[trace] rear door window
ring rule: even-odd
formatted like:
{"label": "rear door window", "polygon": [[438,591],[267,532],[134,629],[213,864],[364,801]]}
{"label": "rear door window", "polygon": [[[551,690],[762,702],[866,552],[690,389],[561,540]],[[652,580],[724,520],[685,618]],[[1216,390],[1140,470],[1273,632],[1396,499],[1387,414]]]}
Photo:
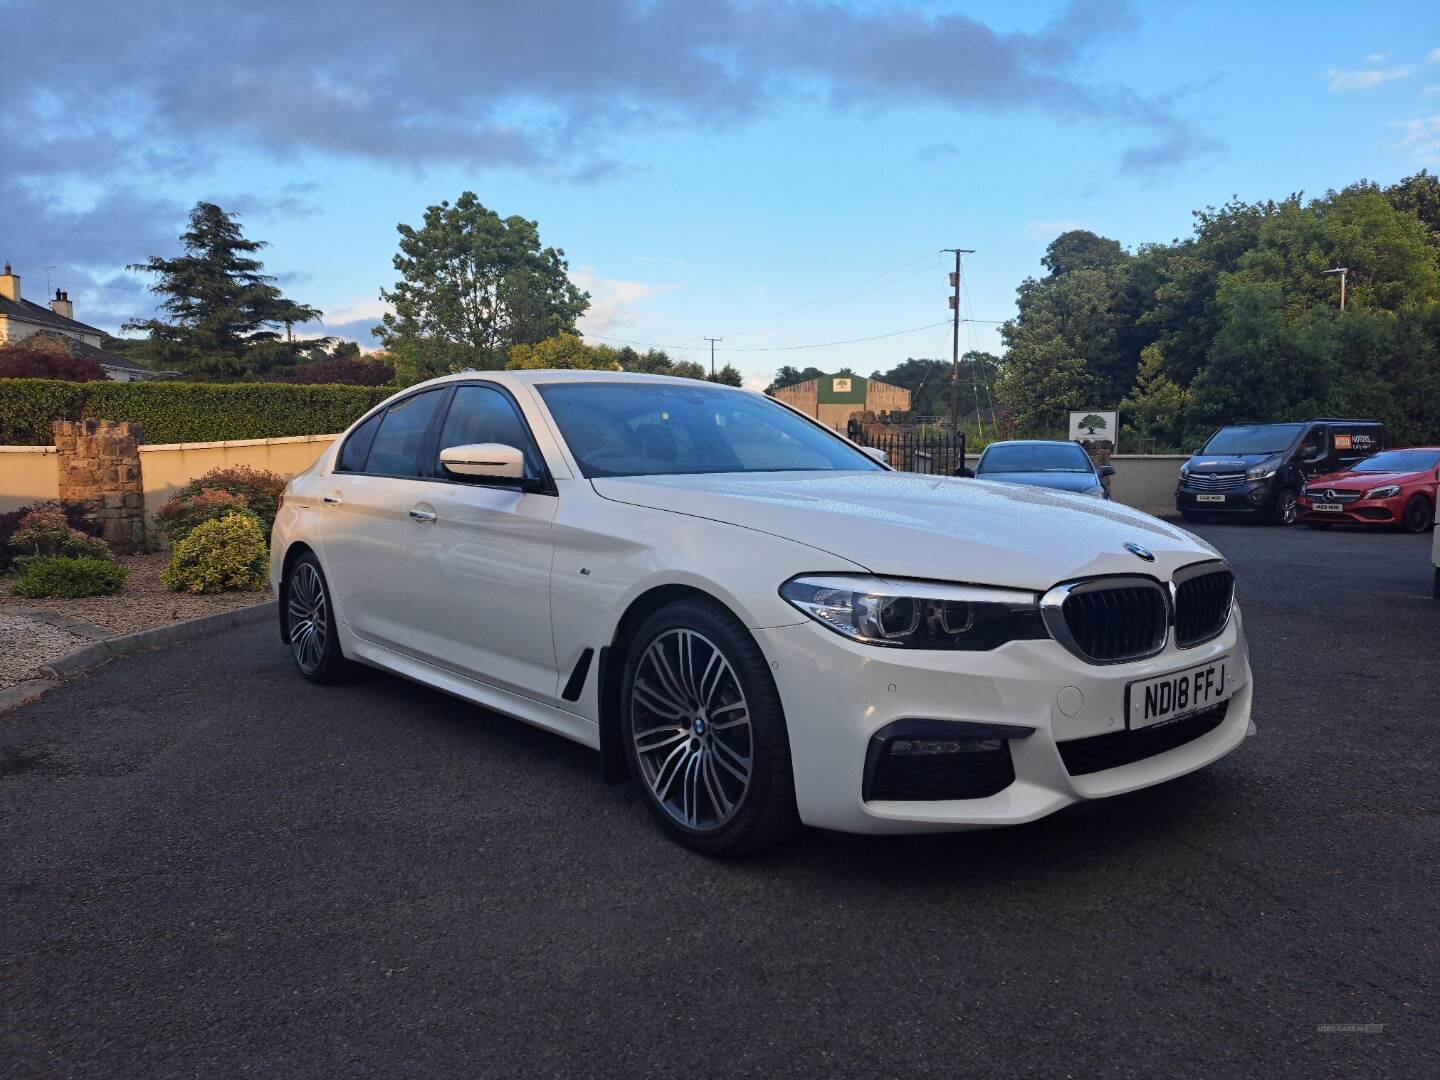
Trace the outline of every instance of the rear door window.
{"label": "rear door window", "polygon": [[364,471],[368,473],[401,476],[420,476],[425,437],[444,393],[443,388],[420,393],[391,405],[384,414],[370,450]]}

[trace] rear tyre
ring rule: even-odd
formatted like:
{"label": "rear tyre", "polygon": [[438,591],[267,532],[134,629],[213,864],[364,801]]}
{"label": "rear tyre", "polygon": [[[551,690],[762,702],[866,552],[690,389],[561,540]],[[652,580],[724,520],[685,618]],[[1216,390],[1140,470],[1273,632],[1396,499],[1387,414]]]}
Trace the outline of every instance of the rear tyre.
{"label": "rear tyre", "polygon": [[1276,496],[1273,502],[1269,519],[1271,524],[1279,526],[1289,526],[1295,524],[1298,516],[1297,494],[1294,489],[1282,488]]}
{"label": "rear tyre", "polygon": [[631,774],[643,789],[647,803],[663,830],[682,845],[711,856],[732,856],[756,851],[780,842],[798,826],[788,735],[780,698],[764,656],[744,626],[724,606],[713,600],[698,598],[673,602],[651,614],[638,629],[627,657],[622,683],[623,738]]}
{"label": "rear tyre", "polygon": [[282,617],[285,621],[284,633],[297,669],[304,678],[318,684],[337,683],[353,673],[353,664],[344,657],[339,645],[332,603],[326,580],[317,558],[307,551],[296,559],[285,576],[282,594]]}
{"label": "rear tyre", "polygon": [[1434,508],[1426,496],[1417,494],[1408,501],[1403,512],[1401,527],[1406,533],[1421,533],[1427,531],[1434,523]]}

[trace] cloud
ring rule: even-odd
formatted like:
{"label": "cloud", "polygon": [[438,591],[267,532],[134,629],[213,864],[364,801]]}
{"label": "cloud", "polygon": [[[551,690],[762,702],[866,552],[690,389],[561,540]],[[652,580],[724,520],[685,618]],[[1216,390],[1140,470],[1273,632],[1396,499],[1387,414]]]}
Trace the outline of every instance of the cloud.
{"label": "cloud", "polygon": [[1382,53],[1378,52],[1368,54],[1363,58],[1366,63],[1373,64],[1377,64],[1382,63],[1389,59],[1392,53],[1388,51]]}
{"label": "cloud", "polygon": [[1440,115],[1392,122],[1391,126],[1400,129],[1403,134],[1395,148],[1409,152],[1421,165],[1440,165]]}
{"label": "cloud", "polygon": [[653,285],[646,283],[620,280],[599,275],[593,267],[582,266],[569,275],[577,287],[590,294],[590,307],[580,321],[580,328],[583,334],[600,334],[615,328],[633,324],[632,307],[660,292],[676,290],[680,286],[672,284]]}
{"label": "cloud", "polygon": [[1435,48],[1427,55],[1427,62],[1432,63],[1440,63],[1440,48]]}
{"label": "cloud", "polygon": [[[672,0],[490,0],[482,4],[416,4],[390,0],[253,0],[243,7],[197,4],[179,10],[158,0],[122,5],[75,5],[13,0],[6,5],[6,24],[25,27],[25,47],[6,57],[7,108],[0,115],[9,184],[77,180],[138,208],[154,185],[214,164],[224,153],[258,153],[282,163],[310,155],[421,167],[432,164],[525,170],[541,177],[588,183],[645,166],[618,160],[616,134],[638,130],[721,129],[798,100],[838,109],[921,106],[996,112],[1034,110],[1068,122],[1090,120],[1128,129],[1137,137],[1126,167],[1163,170],[1208,149],[1167,102],[1088,76],[1090,54],[1136,28],[1135,10],[1124,0],[1070,0],[1032,31],[1003,31],[962,13],[932,12],[926,3],[845,6],[824,0],[676,2]],[[312,212],[305,195],[281,189],[247,195],[253,213],[290,216]],[[43,247],[66,220],[43,202],[32,221]],[[143,231],[174,236],[175,208],[155,205]],[[95,260],[114,257],[102,243],[84,253]],[[139,242],[125,246],[126,260],[149,250]]]}
{"label": "cloud", "polygon": [[305,336],[330,336],[359,343],[365,350],[372,350],[380,345],[372,332],[373,328],[380,323],[384,314],[391,313],[394,309],[387,303],[376,299],[358,301],[340,308],[326,311],[322,320],[317,324],[306,324],[304,330]]}
{"label": "cloud", "polygon": [[1388,81],[1408,78],[1414,70],[1408,66],[1390,69],[1348,70],[1330,69],[1327,73],[1331,78],[1329,88],[1333,91],[1367,91]]}
{"label": "cloud", "polygon": [[774,380],[776,373],[773,369],[755,373],[745,374],[742,379],[742,387],[748,390],[763,391]]}
{"label": "cloud", "polygon": [[915,150],[914,156],[917,161],[927,162],[945,160],[959,156],[962,152],[961,148],[956,142],[948,140],[923,145]]}

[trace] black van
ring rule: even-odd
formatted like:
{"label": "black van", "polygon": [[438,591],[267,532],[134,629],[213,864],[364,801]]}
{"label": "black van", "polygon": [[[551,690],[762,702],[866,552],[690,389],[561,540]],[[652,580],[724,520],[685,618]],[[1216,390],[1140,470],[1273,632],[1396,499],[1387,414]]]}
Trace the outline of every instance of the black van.
{"label": "black van", "polygon": [[1213,515],[1259,517],[1276,524],[1289,525],[1296,521],[1296,500],[1306,477],[1343,469],[1386,448],[1384,424],[1375,420],[1324,418],[1296,423],[1241,423],[1220,428],[1181,468],[1175,495],[1177,509],[1187,521],[1199,521]]}

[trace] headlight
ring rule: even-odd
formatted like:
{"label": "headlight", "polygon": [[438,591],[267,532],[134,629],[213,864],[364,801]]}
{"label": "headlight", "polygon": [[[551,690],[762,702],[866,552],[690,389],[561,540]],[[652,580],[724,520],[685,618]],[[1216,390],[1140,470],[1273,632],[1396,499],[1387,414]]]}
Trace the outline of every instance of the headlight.
{"label": "headlight", "polygon": [[1279,458],[1272,458],[1260,463],[1246,471],[1246,477],[1250,480],[1260,480],[1267,479],[1275,474],[1280,464]]}
{"label": "headlight", "polygon": [[1185,462],[1180,466],[1179,473],[1182,478],[1188,477],[1190,470],[1189,462]]}
{"label": "headlight", "polygon": [[1363,499],[1382,498],[1389,498],[1398,494],[1401,486],[1394,484],[1379,486],[1364,493]]}
{"label": "headlight", "polygon": [[1083,493],[1101,499],[1108,497],[1107,493],[1103,485],[1098,485],[1090,489],[1088,489]]}
{"label": "headlight", "polygon": [[1019,590],[943,583],[896,580],[857,575],[829,575],[793,578],[781,587],[780,595],[799,610],[835,632],[858,642],[891,647],[985,651],[1011,640],[1042,639],[1048,637],[1039,613],[1037,594]]}

